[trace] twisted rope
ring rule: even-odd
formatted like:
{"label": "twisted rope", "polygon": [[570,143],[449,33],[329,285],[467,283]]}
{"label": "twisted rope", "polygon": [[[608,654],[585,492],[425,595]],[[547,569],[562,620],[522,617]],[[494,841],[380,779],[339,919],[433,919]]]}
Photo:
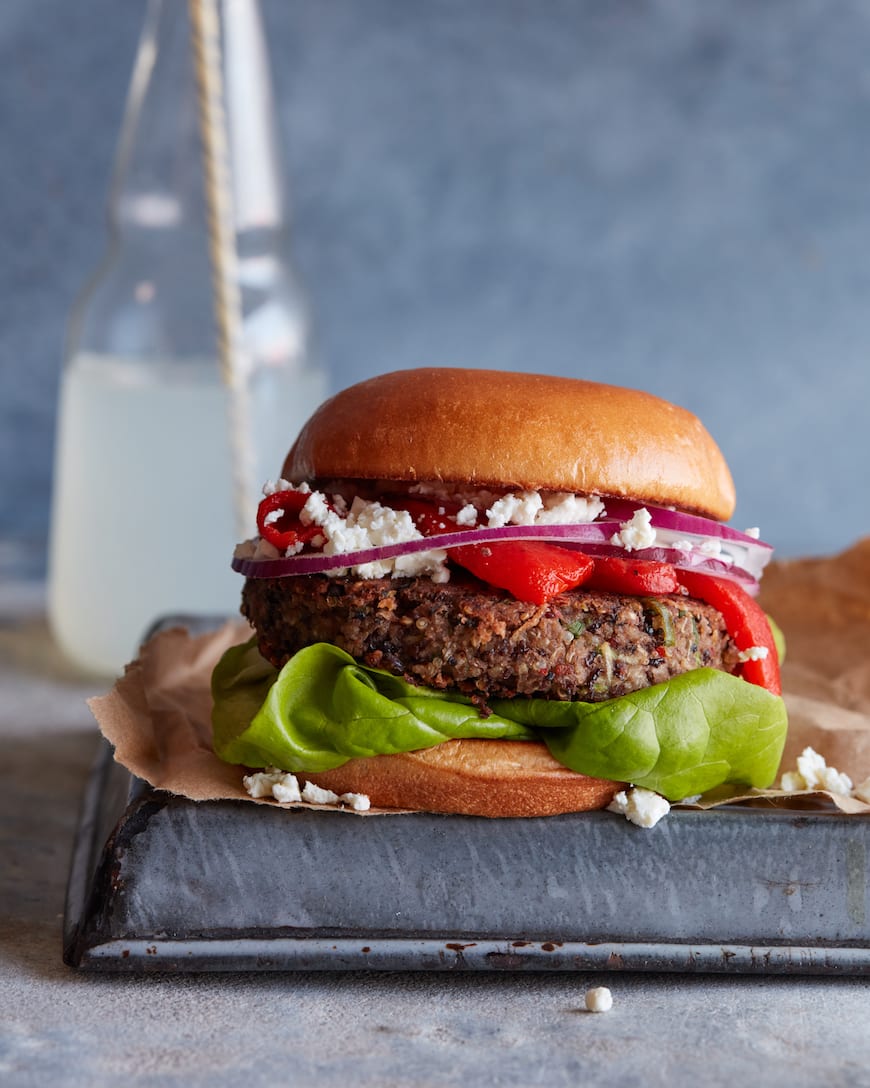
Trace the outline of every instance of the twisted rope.
{"label": "twisted rope", "polygon": [[237,536],[241,539],[251,534],[255,514],[254,491],[255,484],[248,381],[249,367],[243,340],[241,292],[239,286],[231,166],[222,70],[221,26],[217,0],[188,0],[191,40],[198,99],[198,113],[203,159],[204,192],[215,308],[216,338],[221,377],[228,394],[228,424],[233,483],[233,499]]}

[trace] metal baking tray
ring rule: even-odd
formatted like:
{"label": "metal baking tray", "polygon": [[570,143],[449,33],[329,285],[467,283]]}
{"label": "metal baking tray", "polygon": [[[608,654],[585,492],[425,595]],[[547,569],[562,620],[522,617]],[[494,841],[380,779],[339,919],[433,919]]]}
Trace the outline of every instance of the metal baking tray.
{"label": "metal baking tray", "polygon": [[81,969],[137,972],[267,970],[636,970],[797,974],[870,974],[870,818],[827,813],[738,809],[673,811],[652,830],[636,828],[614,813],[599,812],[534,819],[500,819],[422,814],[361,817],[336,811],[286,810],[240,802],[195,802],[153,790],[116,764],[106,744],[86,790],[69,879],[64,926],[64,961]]}

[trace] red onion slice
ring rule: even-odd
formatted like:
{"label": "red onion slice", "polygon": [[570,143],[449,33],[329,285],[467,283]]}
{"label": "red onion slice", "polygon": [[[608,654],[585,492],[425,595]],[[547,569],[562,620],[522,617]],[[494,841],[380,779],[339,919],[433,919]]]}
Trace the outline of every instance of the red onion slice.
{"label": "red onion slice", "polygon": [[[584,551],[594,555],[630,555],[635,558],[669,563],[679,568],[696,570],[732,579],[752,593],[758,592],[757,574],[737,562],[729,563],[695,550],[689,551],[668,547],[655,547],[626,553],[625,549],[611,543],[612,536],[620,530],[621,521],[609,519],[582,525],[511,526],[465,530],[352,552],[334,555],[313,552],[277,559],[234,558],[231,565],[234,570],[249,578],[277,578],[330,572],[426,551],[449,549],[460,545],[523,540],[550,542]],[[769,555],[769,545],[763,545],[763,552],[749,553],[754,562],[746,562],[747,566],[763,567]],[[746,552],[760,543],[740,533]]]}
{"label": "red onion slice", "polygon": [[646,506],[624,500],[605,499],[607,516],[623,522],[631,519],[638,509],[645,508],[651,514],[651,527],[692,536],[703,536],[738,542],[745,545],[772,551],[772,546],[747,534],[722,523],[704,517],[652,505]]}
{"label": "red onion slice", "polygon": [[233,559],[233,569],[249,577],[280,577],[288,575],[318,573],[390,559],[404,555],[465,545],[514,540],[534,540],[555,542],[608,543],[614,533],[619,531],[619,521],[603,521],[581,525],[549,526],[507,526],[496,528],[477,528],[436,535],[409,541],[352,552],[333,555],[311,552],[280,559],[264,560],[237,558]]}

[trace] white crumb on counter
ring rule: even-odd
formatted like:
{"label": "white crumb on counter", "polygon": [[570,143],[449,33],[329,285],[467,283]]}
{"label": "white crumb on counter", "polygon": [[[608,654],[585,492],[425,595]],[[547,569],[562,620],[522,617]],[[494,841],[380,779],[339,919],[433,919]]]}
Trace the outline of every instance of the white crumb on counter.
{"label": "white crumb on counter", "polygon": [[608,811],[612,811],[622,815],[628,820],[639,827],[652,828],[670,811],[670,804],[664,797],[650,790],[638,787],[634,787],[626,791],[622,791],[616,794],[608,807]]}
{"label": "white crumb on counter", "polygon": [[596,987],[588,989],[585,995],[585,1006],[588,1011],[594,1013],[601,1013],[610,1011],[613,1005],[613,998],[610,989],[606,987]]}

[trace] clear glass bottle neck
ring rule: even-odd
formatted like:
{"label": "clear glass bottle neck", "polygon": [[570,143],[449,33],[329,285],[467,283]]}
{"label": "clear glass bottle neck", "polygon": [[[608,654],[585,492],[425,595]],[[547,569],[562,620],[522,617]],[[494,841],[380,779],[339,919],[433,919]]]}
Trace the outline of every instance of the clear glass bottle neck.
{"label": "clear glass bottle neck", "polygon": [[[196,86],[187,3],[182,0],[149,0],[130,86],[109,194],[109,243],[107,257],[77,307],[70,324],[68,355],[87,352],[122,358],[176,357],[214,359],[214,310]],[[258,0],[221,0],[222,60],[230,172],[243,317],[250,358],[272,365],[301,365],[308,336],[306,313],[291,266],[269,62]]]}

